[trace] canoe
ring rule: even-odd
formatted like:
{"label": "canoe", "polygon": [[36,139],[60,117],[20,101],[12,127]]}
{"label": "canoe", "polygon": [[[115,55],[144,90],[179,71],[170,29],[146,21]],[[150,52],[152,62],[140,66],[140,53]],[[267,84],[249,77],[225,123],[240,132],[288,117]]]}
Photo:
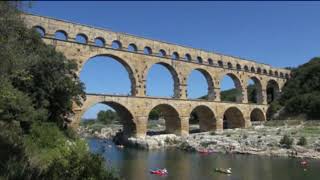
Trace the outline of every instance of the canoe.
{"label": "canoe", "polygon": [[232,173],[231,170],[229,172],[228,169],[216,168],[215,171],[218,172],[226,174],[231,174]]}

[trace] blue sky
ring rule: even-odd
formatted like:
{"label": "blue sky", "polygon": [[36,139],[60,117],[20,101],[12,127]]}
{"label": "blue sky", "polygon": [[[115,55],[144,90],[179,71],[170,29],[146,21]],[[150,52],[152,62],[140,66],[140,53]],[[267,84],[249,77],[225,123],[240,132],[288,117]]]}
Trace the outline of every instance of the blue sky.
{"label": "blue sky", "polygon": [[[32,3],[32,8],[24,10],[32,13],[110,29],[114,31],[124,32],[149,38],[161,40],[207,50],[241,57],[272,65],[278,67],[295,66],[304,63],[313,57],[320,55],[320,2],[59,2],[47,2],[41,1]],[[100,58],[88,62],[82,72],[80,78],[85,82],[88,92],[99,92],[112,93],[117,92],[123,94],[129,93],[130,83],[125,70],[120,64],[110,59],[107,61]],[[151,95],[167,96],[173,93],[172,87],[173,83],[167,70],[161,66],[154,66],[148,76],[147,93]],[[206,93],[206,83],[200,73],[193,72],[187,84],[195,84],[195,86],[189,87],[190,97],[197,97]],[[85,117],[93,117],[101,106],[86,113]],[[222,89],[230,88],[232,84],[231,80],[226,79]]]}

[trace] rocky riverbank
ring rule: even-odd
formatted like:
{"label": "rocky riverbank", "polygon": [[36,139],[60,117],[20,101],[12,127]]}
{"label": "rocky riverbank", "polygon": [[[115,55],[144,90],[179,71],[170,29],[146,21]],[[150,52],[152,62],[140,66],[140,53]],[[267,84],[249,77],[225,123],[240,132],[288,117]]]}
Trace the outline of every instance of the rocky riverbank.
{"label": "rocky riverbank", "polygon": [[[190,134],[189,136],[183,137],[177,136],[173,134],[167,134],[148,136],[144,138],[130,138],[123,142],[125,146],[144,149],[154,149],[174,147],[187,151],[196,152],[213,152],[226,153],[249,154],[272,156],[278,156],[306,158],[320,159],[320,126],[307,126],[303,124],[291,125],[289,126],[285,124],[278,126],[272,126],[260,125],[245,129],[233,129],[225,130],[222,132],[206,132]],[[101,129],[101,132],[95,132],[92,134],[96,137],[104,139],[113,137],[116,134],[117,130],[110,128]],[[284,136],[287,136],[287,140],[283,140]],[[302,137],[306,141],[302,142]]]}

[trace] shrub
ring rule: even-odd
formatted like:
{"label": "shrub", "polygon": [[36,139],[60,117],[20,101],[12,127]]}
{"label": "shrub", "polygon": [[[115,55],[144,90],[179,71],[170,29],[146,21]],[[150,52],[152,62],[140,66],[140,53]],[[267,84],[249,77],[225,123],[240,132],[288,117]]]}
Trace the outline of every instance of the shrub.
{"label": "shrub", "polygon": [[282,139],[280,140],[280,144],[284,146],[286,148],[291,148],[291,147],[293,143],[293,139],[288,135],[284,135]]}
{"label": "shrub", "polygon": [[299,142],[298,140],[297,145],[303,146],[307,145],[307,139],[306,138],[302,136],[301,138],[300,136]]}

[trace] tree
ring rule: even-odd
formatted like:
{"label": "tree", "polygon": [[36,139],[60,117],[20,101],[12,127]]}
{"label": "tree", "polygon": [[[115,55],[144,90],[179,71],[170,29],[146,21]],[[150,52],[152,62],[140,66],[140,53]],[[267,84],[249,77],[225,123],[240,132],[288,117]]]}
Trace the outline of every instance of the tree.
{"label": "tree", "polygon": [[117,112],[113,111],[109,109],[109,110],[104,111],[100,111],[97,116],[97,121],[102,123],[105,124],[111,124],[117,122],[121,121],[120,120],[119,116],[118,116]]}

